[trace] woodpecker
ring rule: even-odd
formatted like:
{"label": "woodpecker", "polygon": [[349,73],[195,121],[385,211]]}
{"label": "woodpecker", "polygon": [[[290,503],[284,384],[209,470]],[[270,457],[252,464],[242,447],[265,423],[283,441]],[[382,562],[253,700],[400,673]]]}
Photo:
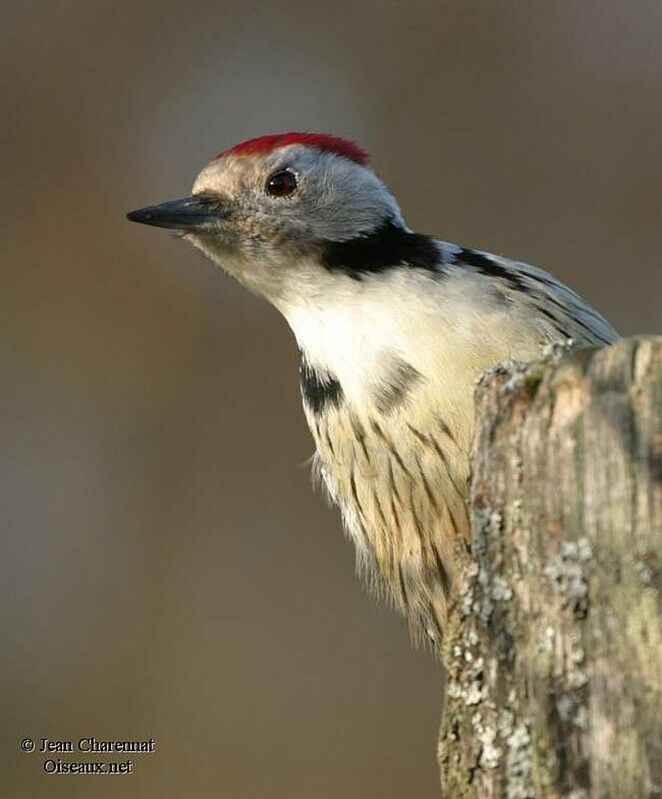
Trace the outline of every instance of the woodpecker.
{"label": "woodpecker", "polygon": [[470,448],[474,425],[473,389],[476,380],[487,368],[508,359],[531,361],[554,341],[571,339],[578,344],[607,345],[619,337],[611,325],[574,292],[542,269],[478,250],[460,246],[409,230],[393,195],[370,165],[367,154],[353,142],[331,135],[294,132],[257,137],[222,152],[199,173],[188,197],[129,212],[129,220],[174,230],[247,288],[270,301],[287,320],[301,352],[300,381],[304,412],[315,443],[314,467],[341,513],[346,533],[355,545],[358,569],[369,585],[387,597],[407,618],[413,635],[439,645],[456,583],[459,553],[470,541],[467,502]]}

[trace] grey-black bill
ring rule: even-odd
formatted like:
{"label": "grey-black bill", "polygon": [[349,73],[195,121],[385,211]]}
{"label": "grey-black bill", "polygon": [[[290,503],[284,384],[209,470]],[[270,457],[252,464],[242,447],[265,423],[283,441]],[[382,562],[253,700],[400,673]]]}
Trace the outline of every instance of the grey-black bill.
{"label": "grey-black bill", "polygon": [[210,224],[226,215],[220,202],[212,202],[206,195],[192,195],[186,197],[139,209],[127,213],[127,218],[131,221],[154,226],[182,230],[194,229]]}

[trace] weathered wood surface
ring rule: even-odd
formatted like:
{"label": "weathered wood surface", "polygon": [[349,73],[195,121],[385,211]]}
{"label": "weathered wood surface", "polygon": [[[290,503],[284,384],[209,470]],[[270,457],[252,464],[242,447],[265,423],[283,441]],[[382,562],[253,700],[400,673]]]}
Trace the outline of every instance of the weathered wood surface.
{"label": "weathered wood surface", "polygon": [[560,352],[529,368],[507,364],[485,377],[477,391],[478,425],[473,456],[472,501],[473,550],[443,652],[447,675],[447,693],[439,743],[443,797],[490,799],[633,799],[662,796],[662,642],[660,570],[662,551],[662,338],[626,339],[608,348]]}

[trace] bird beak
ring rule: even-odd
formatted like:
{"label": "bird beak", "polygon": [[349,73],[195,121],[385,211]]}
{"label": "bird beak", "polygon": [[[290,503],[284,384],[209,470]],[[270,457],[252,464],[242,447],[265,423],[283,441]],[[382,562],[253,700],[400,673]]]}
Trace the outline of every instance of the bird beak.
{"label": "bird beak", "polygon": [[205,195],[192,195],[184,198],[174,200],[132,211],[127,214],[127,218],[131,221],[149,225],[186,231],[200,228],[210,225],[227,215],[222,203],[216,199],[211,199]]}

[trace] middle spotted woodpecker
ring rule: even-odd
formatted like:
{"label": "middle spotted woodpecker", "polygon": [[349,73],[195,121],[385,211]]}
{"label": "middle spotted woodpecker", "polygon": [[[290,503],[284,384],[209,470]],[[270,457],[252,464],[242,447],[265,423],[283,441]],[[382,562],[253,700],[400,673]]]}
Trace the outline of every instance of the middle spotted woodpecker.
{"label": "middle spotted woodpecker", "polygon": [[293,331],[301,351],[300,381],[305,414],[316,445],[315,465],[335,503],[339,506],[347,533],[355,544],[359,571],[406,615],[414,633],[440,641],[454,588],[458,550],[468,542],[467,487],[474,420],[473,392],[475,380],[488,368],[506,359],[533,361],[552,342],[566,339],[597,345],[612,343],[618,335],[609,323],[574,292],[546,272],[523,263],[456,245],[408,230],[397,203],[358,146],[346,140],[324,134],[288,133],[249,140],[221,153],[197,176],[190,196],[129,213],[132,221],[174,229],[249,289],[265,297],[282,313]]}

